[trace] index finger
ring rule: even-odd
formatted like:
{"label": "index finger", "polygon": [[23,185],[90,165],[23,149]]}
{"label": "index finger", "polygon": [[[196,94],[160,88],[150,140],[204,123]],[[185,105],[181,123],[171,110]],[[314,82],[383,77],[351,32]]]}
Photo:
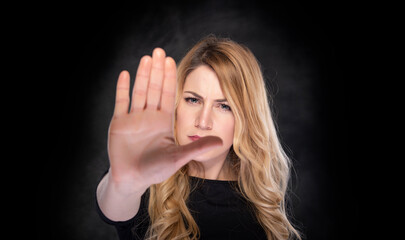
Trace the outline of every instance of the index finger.
{"label": "index finger", "polygon": [[173,58],[169,57],[166,57],[165,62],[165,69],[164,76],[162,93],[161,98],[161,110],[170,113],[174,112],[175,101],[176,91],[176,85],[177,79],[176,64]]}

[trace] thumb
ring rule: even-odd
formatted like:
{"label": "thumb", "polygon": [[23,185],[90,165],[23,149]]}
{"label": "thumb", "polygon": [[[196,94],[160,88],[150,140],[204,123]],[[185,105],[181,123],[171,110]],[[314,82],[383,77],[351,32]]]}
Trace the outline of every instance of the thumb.
{"label": "thumb", "polygon": [[178,152],[176,163],[177,167],[180,168],[197,156],[205,153],[215,148],[220,147],[224,144],[223,143],[222,141],[219,137],[211,136],[205,136],[207,137],[203,137],[198,140],[193,142],[186,145],[177,146],[177,154]]}

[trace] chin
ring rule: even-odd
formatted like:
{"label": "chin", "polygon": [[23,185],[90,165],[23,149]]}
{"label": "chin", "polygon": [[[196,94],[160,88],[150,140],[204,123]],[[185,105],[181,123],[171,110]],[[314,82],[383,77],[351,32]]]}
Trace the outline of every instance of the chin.
{"label": "chin", "polygon": [[[229,150],[229,149],[225,151],[222,149],[215,149],[213,150],[212,150],[196,157],[193,160],[200,162],[208,162],[208,161],[224,157],[228,154]],[[218,151],[218,150],[222,150],[223,151]]]}

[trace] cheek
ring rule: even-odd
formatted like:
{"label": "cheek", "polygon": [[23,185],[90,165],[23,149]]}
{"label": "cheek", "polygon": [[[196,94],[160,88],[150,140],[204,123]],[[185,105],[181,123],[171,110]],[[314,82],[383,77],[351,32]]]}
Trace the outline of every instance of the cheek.
{"label": "cheek", "polygon": [[234,132],[234,119],[232,118],[233,119],[229,119],[221,124],[222,134],[221,133],[224,143],[224,147],[225,145],[229,147],[233,144]]}
{"label": "cheek", "polygon": [[181,104],[180,104],[177,110],[176,117],[176,137],[179,144],[182,145],[187,143],[188,139],[186,136],[187,123],[191,122],[190,121],[190,116],[187,115],[189,114],[185,114],[184,110],[181,106]]}

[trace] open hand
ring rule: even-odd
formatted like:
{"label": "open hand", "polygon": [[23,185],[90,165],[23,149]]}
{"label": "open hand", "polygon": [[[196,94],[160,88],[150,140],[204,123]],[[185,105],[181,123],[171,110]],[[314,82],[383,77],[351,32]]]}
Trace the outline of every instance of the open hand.
{"label": "open hand", "polygon": [[164,49],[156,48],[151,56],[144,56],[140,61],[132,94],[132,99],[130,99],[130,77],[127,71],[121,72],[117,84],[114,114],[110,124],[108,144],[108,150],[112,179],[117,183],[131,183],[136,188],[143,188],[166,180],[183,166],[197,156],[222,145],[221,138],[210,136],[202,138],[187,145],[180,146],[175,144],[173,133],[176,87],[176,62],[170,57],[166,57]]}

